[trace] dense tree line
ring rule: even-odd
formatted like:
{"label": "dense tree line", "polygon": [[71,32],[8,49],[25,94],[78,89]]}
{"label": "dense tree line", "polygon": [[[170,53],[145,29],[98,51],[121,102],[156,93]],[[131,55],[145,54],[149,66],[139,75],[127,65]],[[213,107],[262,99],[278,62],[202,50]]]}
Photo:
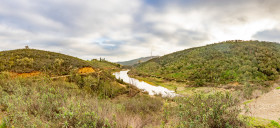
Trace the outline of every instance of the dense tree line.
{"label": "dense tree line", "polygon": [[161,77],[167,79],[181,81],[186,81],[191,83],[195,85],[216,84],[224,84],[234,82],[257,82],[273,80],[277,79],[280,71],[280,44],[276,43],[269,42],[253,41],[228,41],[195,48],[188,49],[163,56],[163,57],[153,59],[136,67],[132,72],[141,75]]}

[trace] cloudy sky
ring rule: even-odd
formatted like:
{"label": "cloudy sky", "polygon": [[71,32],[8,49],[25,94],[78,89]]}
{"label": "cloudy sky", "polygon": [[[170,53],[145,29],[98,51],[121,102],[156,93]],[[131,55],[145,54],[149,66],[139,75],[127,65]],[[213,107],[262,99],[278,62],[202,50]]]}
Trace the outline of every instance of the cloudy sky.
{"label": "cloudy sky", "polygon": [[152,50],[152,55],[162,55],[189,48],[226,40],[239,39],[248,40],[253,39],[280,42],[280,4],[279,0],[0,0],[0,50],[8,50],[22,48],[27,45],[33,48],[58,52],[78,57],[84,59],[89,59],[103,57],[111,61],[122,61],[150,55]]}

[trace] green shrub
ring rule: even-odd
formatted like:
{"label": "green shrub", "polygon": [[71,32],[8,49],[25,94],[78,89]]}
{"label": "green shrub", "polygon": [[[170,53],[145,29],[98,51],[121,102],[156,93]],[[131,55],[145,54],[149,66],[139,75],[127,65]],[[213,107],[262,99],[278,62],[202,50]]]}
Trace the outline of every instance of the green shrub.
{"label": "green shrub", "polygon": [[208,95],[199,93],[194,95],[194,96],[189,97],[179,98],[175,101],[178,105],[174,111],[172,112],[177,113],[177,115],[179,122],[177,122],[176,126],[179,127],[185,128],[186,127],[194,127],[192,128],[200,127],[209,128],[230,127],[237,127],[245,125],[238,119],[238,115],[241,111],[236,106],[238,102],[230,93],[222,94],[224,93],[218,92],[220,93],[210,94]]}
{"label": "green shrub", "polygon": [[271,125],[277,128],[280,128],[280,124],[277,122],[272,120],[271,123]]}
{"label": "green shrub", "polygon": [[86,75],[81,75],[77,73],[73,72],[72,71],[70,76],[69,81],[74,82],[82,89],[84,89],[91,93],[96,94],[101,98],[112,98],[122,94],[126,92],[127,91],[126,88],[121,87],[115,80],[115,78],[111,76],[112,75],[105,72],[99,73],[94,73],[90,75],[84,76]]}

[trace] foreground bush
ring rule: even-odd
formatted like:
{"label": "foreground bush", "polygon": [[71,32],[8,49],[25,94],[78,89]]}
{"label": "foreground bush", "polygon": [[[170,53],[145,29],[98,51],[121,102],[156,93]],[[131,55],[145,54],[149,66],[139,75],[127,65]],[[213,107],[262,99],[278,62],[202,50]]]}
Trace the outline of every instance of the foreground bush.
{"label": "foreground bush", "polygon": [[[188,127],[191,128],[210,128],[235,127],[239,127],[244,126],[243,122],[238,119],[238,115],[241,111],[236,106],[238,102],[230,93],[222,94],[224,93],[206,94],[202,94],[200,93],[190,97],[179,98],[175,101],[177,105],[172,111],[173,113],[176,117],[176,123],[172,125],[182,128]],[[167,112],[171,110],[166,110]]]}
{"label": "foreground bush", "polygon": [[0,80],[0,96],[1,94],[0,104],[2,111],[6,112],[7,114],[4,120],[8,127],[14,126],[15,127],[103,127],[101,126],[108,127],[114,122],[110,122],[100,115],[98,110],[99,106],[99,101],[95,98],[85,94],[76,88],[74,84],[68,83],[61,81],[54,82],[47,80],[37,81],[35,82],[31,79],[20,79],[8,80]]}

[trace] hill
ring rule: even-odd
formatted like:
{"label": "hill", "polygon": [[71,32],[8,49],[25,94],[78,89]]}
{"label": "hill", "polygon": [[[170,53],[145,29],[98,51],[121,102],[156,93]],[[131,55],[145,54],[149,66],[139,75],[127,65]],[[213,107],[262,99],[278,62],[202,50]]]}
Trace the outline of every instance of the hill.
{"label": "hill", "polygon": [[188,49],[163,56],[163,57],[153,59],[137,66],[132,72],[138,75],[147,76],[153,76],[160,77],[171,80],[182,81],[188,82],[193,85],[202,86],[207,84],[211,85],[215,84],[225,84],[233,82],[253,82],[255,83],[265,81],[273,80],[277,79],[280,71],[280,44],[276,43],[269,42],[255,41],[245,41],[236,40],[232,41],[228,41],[195,48]]}
{"label": "hill", "polygon": [[122,87],[111,73],[111,69],[119,69],[117,64],[105,61],[87,61],[71,56],[58,53],[40,50],[32,49],[16,49],[18,50],[4,51],[0,52],[0,73],[10,72],[8,74],[12,77],[18,76],[23,77],[37,77],[37,79],[48,77],[55,80],[58,79],[63,79],[69,82],[75,83],[82,89],[86,90],[92,94],[100,95],[100,97],[114,97],[126,93],[126,88]]}
{"label": "hill", "polygon": [[151,59],[159,57],[160,56],[151,56],[147,57],[143,57],[131,60],[127,61],[120,62],[116,62],[116,63],[127,66],[131,66],[137,64],[145,62]]}
{"label": "hill", "polygon": [[62,75],[69,74],[70,70],[77,68],[87,67],[92,65],[87,62],[78,58],[58,53],[40,50],[30,49],[18,49],[16,50],[4,51],[0,52],[0,72],[3,71],[10,71],[19,73],[23,73],[36,71],[49,72],[53,74],[58,74]]}
{"label": "hill", "polygon": [[104,60],[91,59],[93,60],[87,62],[91,63],[94,67],[107,70],[112,69],[116,69],[120,68],[120,64],[114,63]]}

